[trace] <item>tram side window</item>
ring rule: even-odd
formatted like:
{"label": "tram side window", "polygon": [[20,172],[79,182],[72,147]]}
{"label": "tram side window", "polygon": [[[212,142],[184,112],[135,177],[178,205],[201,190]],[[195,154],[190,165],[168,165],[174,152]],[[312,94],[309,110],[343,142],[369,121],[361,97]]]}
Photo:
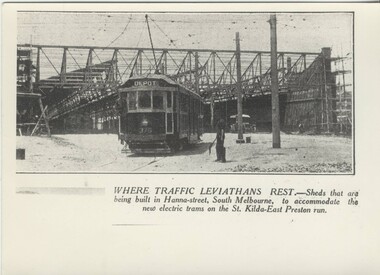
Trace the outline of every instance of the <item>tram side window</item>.
{"label": "tram side window", "polygon": [[177,110],[177,94],[174,94],[173,103],[173,111],[176,112]]}
{"label": "tram side window", "polygon": [[153,93],[153,108],[156,109],[163,109],[163,95],[161,94]]}
{"label": "tram side window", "polygon": [[189,112],[187,113],[191,112],[190,105],[190,96],[186,95],[185,96],[186,112]]}
{"label": "tram side window", "polygon": [[167,91],[166,93],[167,97],[167,108],[171,108],[172,106],[172,93],[171,91]]}
{"label": "tram side window", "polygon": [[180,98],[181,112],[189,112],[189,96],[188,96],[184,94],[180,94]]}
{"label": "tram side window", "polygon": [[118,102],[117,103],[117,107],[119,111],[123,113],[123,112],[127,112],[128,106],[128,102],[127,95],[126,93],[122,93],[119,98]]}
{"label": "tram side window", "polygon": [[179,104],[181,112],[185,111],[184,106],[184,97],[182,93],[179,93]]}
{"label": "tram side window", "polygon": [[138,104],[139,108],[151,108],[151,91],[140,91],[139,93],[138,100]]}
{"label": "tram side window", "polygon": [[173,133],[172,123],[173,123],[172,119],[173,121],[173,114],[171,113],[167,113],[167,132],[171,133],[172,131]]}
{"label": "tram side window", "polygon": [[136,110],[136,92],[133,91],[128,93],[128,109],[131,110]]}

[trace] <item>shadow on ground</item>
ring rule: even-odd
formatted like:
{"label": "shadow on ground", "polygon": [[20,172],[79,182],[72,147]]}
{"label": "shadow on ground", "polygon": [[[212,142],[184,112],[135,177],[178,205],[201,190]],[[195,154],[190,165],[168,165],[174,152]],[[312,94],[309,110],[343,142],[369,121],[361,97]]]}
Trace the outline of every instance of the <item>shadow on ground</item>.
{"label": "shadow on ground", "polygon": [[130,157],[150,157],[148,158],[155,157],[165,157],[180,156],[184,156],[199,155],[203,154],[207,151],[208,151],[211,144],[210,142],[201,142],[203,143],[193,144],[184,147],[183,150],[173,153],[149,153],[144,154],[132,153],[129,152],[127,156]]}

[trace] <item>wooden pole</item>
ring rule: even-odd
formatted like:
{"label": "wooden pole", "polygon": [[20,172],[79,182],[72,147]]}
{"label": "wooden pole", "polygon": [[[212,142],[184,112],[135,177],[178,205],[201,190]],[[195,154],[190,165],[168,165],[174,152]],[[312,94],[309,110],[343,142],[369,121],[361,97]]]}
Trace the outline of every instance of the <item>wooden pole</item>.
{"label": "wooden pole", "polygon": [[44,119],[48,135],[50,138],[51,134],[49,124],[48,118],[46,117],[45,110],[43,106],[41,98],[38,99],[40,108],[42,113],[42,115]]}
{"label": "wooden pole", "polygon": [[242,116],[243,114],[242,97],[241,74],[241,68],[240,47],[240,43],[239,32],[236,32],[236,54],[237,82],[237,99],[238,119],[238,139],[235,141],[238,143],[244,143],[243,134],[243,121]]}
{"label": "wooden pole", "polygon": [[270,31],[271,35],[270,39],[271,43],[271,89],[272,95],[271,93],[272,103],[272,148],[281,148],[280,137],[280,123],[279,100],[279,88],[278,81],[277,58],[277,46],[276,23],[276,15],[271,13],[270,18]]}
{"label": "wooden pole", "polygon": [[[41,114],[33,130],[32,131],[31,136],[33,136],[38,127],[43,116],[42,113]],[[44,111],[47,109],[47,106],[45,106]]]}
{"label": "wooden pole", "polygon": [[[210,120],[211,118],[210,124],[211,122],[211,129],[214,129],[214,94],[211,95],[210,104],[210,110],[211,116]],[[213,94],[213,91],[212,92]]]}
{"label": "wooden pole", "polygon": [[188,53],[189,63],[190,78],[190,84],[192,81],[192,59],[191,55],[192,57],[192,52],[190,52]]}

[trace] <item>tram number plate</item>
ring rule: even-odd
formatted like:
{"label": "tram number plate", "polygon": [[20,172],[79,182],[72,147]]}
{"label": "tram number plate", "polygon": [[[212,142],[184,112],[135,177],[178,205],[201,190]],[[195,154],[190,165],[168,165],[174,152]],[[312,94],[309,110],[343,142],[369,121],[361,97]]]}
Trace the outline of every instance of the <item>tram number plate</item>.
{"label": "tram number plate", "polygon": [[152,128],[148,127],[143,127],[145,128],[140,128],[140,134],[151,134],[152,132]]}

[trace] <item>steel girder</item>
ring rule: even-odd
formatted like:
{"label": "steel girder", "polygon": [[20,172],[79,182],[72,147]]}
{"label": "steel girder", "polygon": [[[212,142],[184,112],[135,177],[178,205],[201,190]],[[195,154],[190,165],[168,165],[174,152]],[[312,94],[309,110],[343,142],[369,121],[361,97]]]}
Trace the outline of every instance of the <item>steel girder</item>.
{"label": "steel girder", "polygon": [[[133,75],[147,75],[158,71],[169,76],[179,83],[197,92],[204,97],[206,101],[213,97],[215,101],[231,99],[235,97],[236,81],[236,53],[232,50],[188,49],[156,49],[157,68],[154,61],[152,49],[146,48],[114,48],[71,46],[34,45],[18,45],[19,48],[28,48],[32,49],[33,62],[36,66],[35,85],[33,87],[45,95],[48,106],[49,117],[54,118],[82,107],[88,107],[98,101],[114,100],[117,87]],[[270,93],[270,52],[262,51],[241,51],[242,81],[243,96],[248,97]],[[280,92],[285,92],[289,89],[289,85],[318,57],[319,53],[278,52],[278,68]]]}

